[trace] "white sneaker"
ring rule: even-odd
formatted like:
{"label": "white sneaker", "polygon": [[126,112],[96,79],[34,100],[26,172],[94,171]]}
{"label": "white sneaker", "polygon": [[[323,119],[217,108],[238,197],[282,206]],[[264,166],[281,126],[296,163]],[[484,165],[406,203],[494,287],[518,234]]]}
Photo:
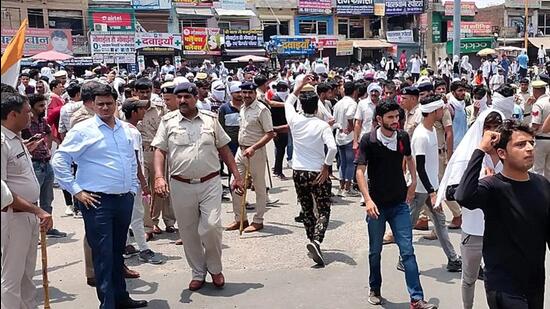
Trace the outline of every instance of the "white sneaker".
{"label": "white sneaker", "polygon": [[66,216],[73,216],[74,214],[72,207],[73,206],[66,206],[65,213]]}
{"label": "white sneaker", "polygon": [[340,188],[338,189],[337,190],[336,196],[343,197],[344,197],[344,190],[343,190]]}
{"label": "white sneaker", "polygon": [[287,168],[292,169],[292,161],[291,160],[287,160]]}
{"label": "white sneaker", "polygon": [[275,204],[279,202],[279,199],[273,199],[270,195],[268,192],[266,202],[267,205],[271,205]]}

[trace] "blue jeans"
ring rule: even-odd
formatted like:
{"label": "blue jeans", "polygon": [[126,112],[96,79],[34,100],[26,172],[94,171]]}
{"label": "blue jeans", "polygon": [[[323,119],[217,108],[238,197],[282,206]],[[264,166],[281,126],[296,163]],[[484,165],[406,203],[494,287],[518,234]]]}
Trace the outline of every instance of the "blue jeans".
{"label": "blue jeans", "polygon": [[381,271],[381,255],[383,244],[383,238],[386,227],[386,222],[389,223],[400,252],[405,271],[405,278],[408,291],[412,300],[419,300],[423,299],[423,291],[420,283],[418,266],[416,260],[412,243],[412,225],[410,219],[410,214],[408,205],[405,202],[390,206],[379,207],[380,216],[376,220],[367,216],[367,221],[369,241],[369,281],[370,289],[376,291],[380,291],[382,282]]}
{"label": "blue jeans", "polygon": [[85,225],[85,230],[87,239],[92,251],[93,262],[96,281],[96,290],[98,298],[101,302],[100,309],[112,309],[117,308],[117,304],[123,302],[129,298],[123,272],[124,260],[122,255],[126,244],[127,234],[131,219],[134,199],[134,195],[131,192],[123,194],[110,194],[96,193],[100,196],[98,199],[101,203],[95,208],[82,207],[82,213]]}
{"label": "blue jeans", "polygon": [[54,197],[53,187],[54,181],[54,173],[50,163],[46,162],[33,161],[33,168],[38,181],[40,186],[40,194],[39,205],[42,209],[50,214],[52,213],[52,204]]}
{"label": "blue jeans", "polygon": [[353,181],[355,172],[354,157],[355,159],[353,148],[353,141],[345,145],[338,146],[338,150],[340,158],[340,164],[339,168],[340,172],[340,179],[346,181]]}
{"label": "blue jeans", "polygon": [[287,157],[287,161],[291,161],[292,160],[293,150],[293,142],[292,135],[290,131],[288,131],[288,142],[286,151]]}

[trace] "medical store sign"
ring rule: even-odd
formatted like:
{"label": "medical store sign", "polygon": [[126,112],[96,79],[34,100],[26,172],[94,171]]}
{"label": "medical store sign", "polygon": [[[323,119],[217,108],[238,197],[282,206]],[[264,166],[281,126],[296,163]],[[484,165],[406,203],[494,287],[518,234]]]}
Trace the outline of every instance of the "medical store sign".
{"label": "medical store sign", "polygon": [[183,53],[189,55],[221,55],[221,33],[219,28],[190,27],[184,27],[182,31],[183,43]]}
{"label": "medical store sign", "polygon": [[291,55],[310,55],[315,53],[316,49],[316,41],[314,37],[289,37],[275,36],[273,38],[273,42],[276,47],[278,54]]}

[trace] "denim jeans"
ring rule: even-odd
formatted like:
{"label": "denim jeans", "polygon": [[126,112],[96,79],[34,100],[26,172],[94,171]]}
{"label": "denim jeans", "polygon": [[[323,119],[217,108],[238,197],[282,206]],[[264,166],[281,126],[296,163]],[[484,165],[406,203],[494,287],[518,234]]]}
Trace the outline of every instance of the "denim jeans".
{"label": "denim jeans", "polygon": [[54,197],[53,187],[54,181],[54,173],[50,163],[46,162],[33,161],[33,168],[40,186],[40,194],[39,205],[42,209],[50,214],[52,213],[52,204]]}
{"label": "denim jeans", "polygon": [[340,157],[340,179],[346,181],[352,181],[354,178],[355,169],[354,160],[353,141],[345,145],[338,146],[338,150]]}
{"label": "denim jeans", "polygon": [[412,227],[408,205],[405,202],[394,205],[381,207],[378,208],[380,214],[377,219],[373,219],[367,216],[367,221],[369,241],[369,266],[370,270],[369,277],[370,290],[379,291],[382,283],[381,268],[381,255],[383,244],[383,238],[386,227],[386,222],[389,223],[399,250],[405,270],[405,278],[408,291],[412,300],[419,300],[423,299],[423,291],[420,283],[418,266],[416,260],[412,243]]}

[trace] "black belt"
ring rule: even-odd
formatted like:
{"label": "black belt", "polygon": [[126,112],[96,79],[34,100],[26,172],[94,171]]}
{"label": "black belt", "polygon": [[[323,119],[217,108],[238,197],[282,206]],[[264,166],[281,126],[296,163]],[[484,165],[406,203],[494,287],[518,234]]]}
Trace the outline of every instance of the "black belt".
{"label": "black belt", "polygon": [[131,192],[119,193],[112,194],[110,193],[96,192],[85,190],[82,191],[89,193],[90,194],[100,195],[115,196],[123,196]]}
{"label": "black belt", "polygon": [[203,183],[219,175],[219,171],[216,171],[205,176],[197,179],[187,179],[180,176],[176,175],[170,177],[178,181],[190,184],[196,184]]}
{"label": "black belt", "polygon": [[526,113],[528,114],[523,114],[524,118],[525,117],[531,116],[531,113]]}
{"label": "black belt", "polygon": [[546,136],[535,136],[535,139],[542,140],[550,140],[550,137]]}

